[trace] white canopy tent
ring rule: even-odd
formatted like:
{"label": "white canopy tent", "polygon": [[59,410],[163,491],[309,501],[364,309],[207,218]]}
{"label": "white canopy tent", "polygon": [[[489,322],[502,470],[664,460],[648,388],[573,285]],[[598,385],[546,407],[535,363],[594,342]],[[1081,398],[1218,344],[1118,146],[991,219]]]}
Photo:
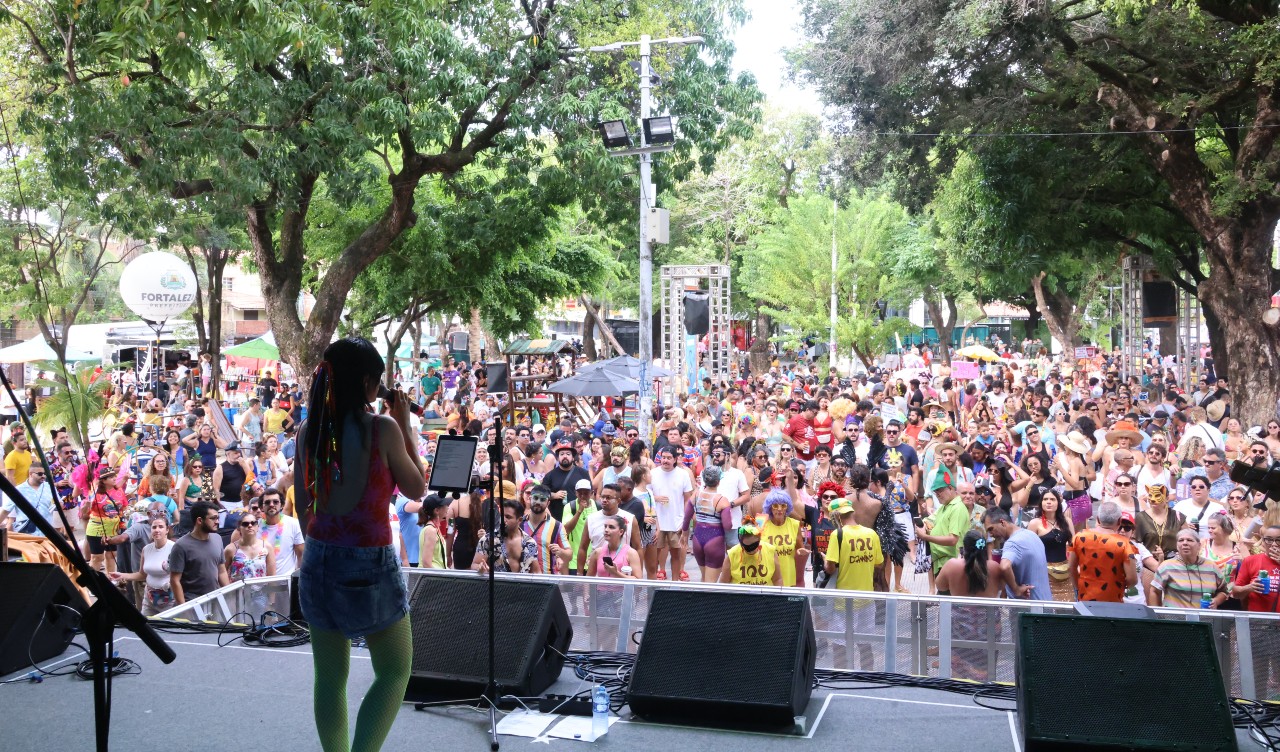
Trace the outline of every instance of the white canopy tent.
{"label": "white canopy tent", "polygon": [[[27,363],[43,361],[56,361],[58,356],[42,335],[38,335],[28,340],[5,348],[0,348],[0,363],[10,364],[17,363]],[[65,359],[69,362],[80,362],[100,360],[98,356],[68,348]]]}

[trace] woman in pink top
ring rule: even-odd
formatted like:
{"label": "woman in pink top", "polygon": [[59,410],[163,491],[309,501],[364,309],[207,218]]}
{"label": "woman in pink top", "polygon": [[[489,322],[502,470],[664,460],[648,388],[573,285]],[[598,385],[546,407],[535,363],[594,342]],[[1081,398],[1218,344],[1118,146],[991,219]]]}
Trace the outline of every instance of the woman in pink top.
{"label": "woman in pink top", "polygon": [[[315,672],[314,709],[322,750],[380,749],[402,702],[413,660],[406,585],[394,547],[387,509],[396,487],[409,498],[420,498],[426,485],[409,422],[409,399],[399,392],[392,393],[390,416],[373,416],[368,407],[377,396],[385,364],[373,345],[364,339],[350,338],[331,343],[312,377],[308,419],[299,429],[294,492],[306,539],[300,573],[300,604],[309,622]],[[375,676],[362,702],[352,743],[348,739],[346,688],[352,638],[365,637]]]}

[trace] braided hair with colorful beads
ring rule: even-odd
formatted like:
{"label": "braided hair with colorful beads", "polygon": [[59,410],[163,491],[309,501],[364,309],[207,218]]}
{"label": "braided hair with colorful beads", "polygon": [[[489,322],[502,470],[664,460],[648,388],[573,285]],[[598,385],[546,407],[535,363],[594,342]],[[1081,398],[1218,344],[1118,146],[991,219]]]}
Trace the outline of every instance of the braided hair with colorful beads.
{"label": "braided hair with colorful beads", "polygon": [[[303,450],[307,458],[303,480],[314,509],[323,510],[334,483],[341,484],[343,476],[342,435],[348,420],[367,410],[368,383],[371,378],[375,384],[382,378],[384,361],[372,343],[362,338],[344,338],[330,344],[313,373],[309,393],[309,414],[302,428]],[[370,439],[361,420],[352,420],[365,447]]]}

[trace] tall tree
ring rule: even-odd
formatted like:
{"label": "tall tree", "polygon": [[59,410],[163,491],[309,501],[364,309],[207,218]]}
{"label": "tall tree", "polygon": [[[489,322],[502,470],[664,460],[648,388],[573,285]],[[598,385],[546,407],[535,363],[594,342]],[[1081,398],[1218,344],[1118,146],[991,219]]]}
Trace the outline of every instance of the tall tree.
{"label": "tall tree", "polygon": [[[611,200],[635,188],[627,165],[606,157],[593,129],[599,120],[627,116],[635,99],[626,54],[586,54],[580,48],[646,33],[705,36],[704,50],[659,52],[655,63],[670,83],[656,90],[657,110],[679,114],[682,137],[660,172],[679,179],[698,165],[707,168],[731,134],[745,131],[756,93],[748,78],[730,81],[727,17],[741,15],[735,0],[523,0],[519,3],[473,0],[338,4],[322,0],[240,0],[192,5],[171,0],[135,0],[92,4],[55,0],[10,9],[5,18],[23,30],[26,72],[44,88],[25,125],[43,139],[61,184],[87,191],[106,185],[180,200],[202,196],[240,214],[264,288],[269,318],[285,359],[305,374],[329,342],[355,279],[422,219],[414,200],[423,180],[460,175],[476,166],[526,177],[532,164],[549,163],[536,178],[559,205],[580,194],[602,214],[628,212],[630,203]],[[309,254],[310,208],[321,185],[343,206],[375,191],[379,183],[388,190],[371,221],[335,255],[318,263]],[[306,282],[317,300],[306,322],[300,319],[295,303]]]}
{"label": "tall tree", "polygon": [[[1143,157],[1179,217],[1197,234],[1207,274],[1195,286],[1214,336],[1215,361],[1226,366],[1241,417],[1255,423],[1275,413],[1280,394],[1280,328],[1266,324],[1262,317],[1280,274],[1273,266],[1272,238],[1280,213],[1280,151],[1276,148],[1280,129],[1280,61],[1280,6],[1273,2],[1222,3],[1215,0],[1067,0],[934,3],[930,0],[805,0],[803,6],[811,42],[795,56],[802,70],[845,115],[844,127],[860,134],[871,166],[895,145],[897,159],[881,161],[902,175],[920,179],[899,181],[923,203],[953,166],[960,140],[931,141],[913,136],[919,132],[945,132],[961,138],[968,132],[1020,130],[1096,133]],[[1075,170],[1104,172],[1112,166],[1104,162],[1081,162]],[[1200,265],[1183,263],[1189,273]]]}
{"label": "tall tree", "polygon": [[829,329],[829,305],[832,280],[830,259],[833,220],[838,249],[836,287],[839,312],[836,333],[837,346],[843,351],[850,347],[868,368],[874,358],[886,351],[895,333],[904,333],[912,327],[903,319],[891,319],[882,325],[875,310],[875,301],[897,295],[898,283],[888,272],[888,258],[908,219],[904,208],[884,198],[870,198],[852,194],[834,218],[831,200],[816,194],[789,201],[791,209],[751,245],[743,259],[742,283],[747,293],[781,324],[791,329],[791,338],[814,336],[824,340]]}
{"label": "tall tree", "polygon": [[[75,324],[84,322],[92,312],[101,277],[119,261],[112,245],[119,243],[116,225],[95,223],[86,218],[98,211],[60,196],[49,185],[38,154],[9,140],[4,149],[6,164],[0,166],[0,271],[0,292],[16,317],[34,322],[55,355],[54,379],[66,393],[77,387],[67,358],[69,329]],[[87,446],[87,432],[81,431],[82,422],[73,421],[74,439],[82,446]],[[78,401],[68,401],[69,410],[77,408]]]}

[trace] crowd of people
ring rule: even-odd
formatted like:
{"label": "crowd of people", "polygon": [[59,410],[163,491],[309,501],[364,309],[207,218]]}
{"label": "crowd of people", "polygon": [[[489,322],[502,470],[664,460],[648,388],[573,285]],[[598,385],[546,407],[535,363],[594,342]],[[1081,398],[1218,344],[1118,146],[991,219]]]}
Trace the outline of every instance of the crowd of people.
{"label": "crowd of people", "polygon": [[[1275,612],[1280,604],[1280,505],[1230,481],[1230,462],[1268,464],[1280,459],[1280,418],[1247,429],[1232,413],[1230,387],[1210,374],[1188,393],[1158,367],[1124,380],[1106,355],[1076,362],[1044,358],[988,363],[976,379],[952,378],[946,369],[877,370],[849,379],[799,363],[775,363],[766,373],[701,388],[656,411],[650,437],[604,401],[594,422],[580,425],[572,416],[521,415],[497,437],[494,421],[503,397],[485,393],[483,372],[449,360],[402,386],[425,415],[484,438],[473,465],[473,492],[454,498],[386,490],[395,556],[403,566],[488,570],[492,549],[498,571],[906,592],[909,584],[943,595],[1031,599],[1127,601],[1166,606]],[[5,447],[5,471],[56,526],[53,504],[62,504],[91,557],[153,614],[235,580],[294,571],[307,545],[294,508],[294,458],[304,399],[294,386],[272,383],[227,429],[214,419],[218,404],[175,382],[164,399],[119,387],[111,398],[122,420],[87,456],[57,430],[47,440],[52,479],[32,456],[21,423],[11,423]],[[429,478],[438,440],[411,415],[408,434]],[[1,523],[25,532],[32,525],[8,502]],[[501,446],[501,477],[496,485],[487,445]],[[501,516],[500,543],[484,528],[490,510]],[[370,397],[374,412],[389,412],[390,404]]]}

